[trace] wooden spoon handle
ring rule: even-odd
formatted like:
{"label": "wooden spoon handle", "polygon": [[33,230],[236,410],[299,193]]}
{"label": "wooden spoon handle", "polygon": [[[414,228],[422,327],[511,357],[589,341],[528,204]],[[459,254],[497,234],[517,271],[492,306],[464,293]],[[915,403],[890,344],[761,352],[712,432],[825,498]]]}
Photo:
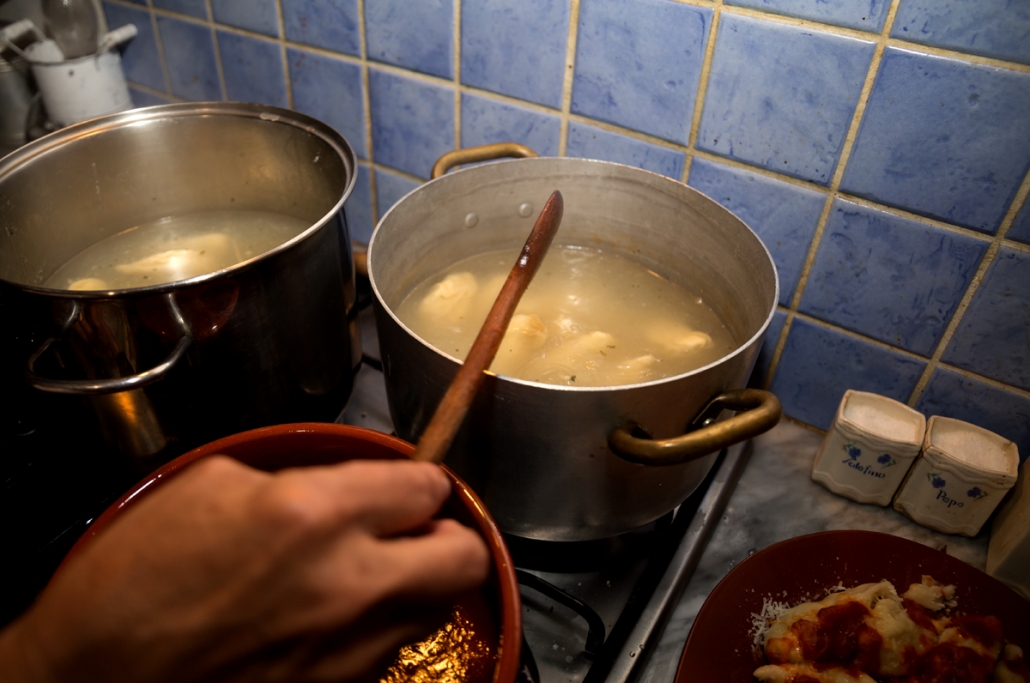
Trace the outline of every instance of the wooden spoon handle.
{"label": "wooden spoon handle", "polygon": [[539,268],[560,224],[563,213],[563,199],[560,191],[554,191],[543,207],[517,261],[510,272],[467,356],[418,442],[413,459],[438,463],[443,460],[474,399],[476,393],[484,380],[486,371],[495,357],[514,312],[523,294]]}

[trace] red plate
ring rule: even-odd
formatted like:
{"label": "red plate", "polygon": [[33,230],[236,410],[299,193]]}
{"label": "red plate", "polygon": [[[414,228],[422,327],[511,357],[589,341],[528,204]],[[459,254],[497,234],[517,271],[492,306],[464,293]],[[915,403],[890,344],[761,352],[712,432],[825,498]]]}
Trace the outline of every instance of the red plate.
{"label": "red plate", "polygon": [[695,620],[681,658],[675,683],[753,683],[752,671],[765,663],[764,654],[753,646],[753,614],[761,614],[765,597],[791,605],[825,596],[839,582],[846,587],[888,579],[902,592],[927,573],[941,583],[957,585],[958,612],[996,615],[1002,622],[1005,638],[1030,653],[1030,603],[1002,583],[962,561],[927,546],[895,536],[869,531],[828,531],[786,540],[762,549],[730,571],[707,598]]}

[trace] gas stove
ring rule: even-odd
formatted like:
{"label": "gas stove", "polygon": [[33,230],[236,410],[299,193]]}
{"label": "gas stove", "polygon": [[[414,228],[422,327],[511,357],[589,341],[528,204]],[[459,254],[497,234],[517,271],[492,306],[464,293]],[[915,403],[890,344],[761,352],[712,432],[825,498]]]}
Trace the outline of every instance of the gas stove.
{"label": "gas stove", "polygon": [[[506,536],[520,582],[523,607],[524,639],[538,683],[628,683],[640,672],[689,579],[750,455],[750,441],[725,449],[702,484],[679,507],[647,527],[617,537],[595,541],[563,543]],[[354,393],[338,421],[391,433],[392,429],[371,308],[362,311],[360,320],[365,361],[357,376]]]}
{"label": "gas stove", "polygon": [[[750,454],[750,442],[723,450],[707,478],[682,505],[647,527],[613,538],[587,542],[561,543],[506,537],[520,580],[523,606],[526,677],[539,683],[627,683],[639,674],[692,573]],[[112,465],[100,445],[76,441],[75,430],[48,430],[7,438],[0,463],[4,479],[1,514],[9,523],[0,529],[0,545],[12,559],[5,591],[0,591],[0,626],[12,619],[30,603],[74,542],[105,507],[115,500],[136,478]],[[360,315],[364,355],[351,398],[337,422],[393,433],[371,307]]]}

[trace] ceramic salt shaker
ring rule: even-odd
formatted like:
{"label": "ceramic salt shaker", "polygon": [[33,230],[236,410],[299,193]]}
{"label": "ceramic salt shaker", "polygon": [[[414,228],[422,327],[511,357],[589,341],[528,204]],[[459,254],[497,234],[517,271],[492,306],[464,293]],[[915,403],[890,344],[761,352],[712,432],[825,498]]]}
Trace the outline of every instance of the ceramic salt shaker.
{"label": "ceramic salt shaker", "polygon": [[992,432],[964,421],[934,415],[928,422],[921,454],[910,470],[895,498],[894,507],[917,523],[942,532],[974,536],[1016,482],[1019,460],[1017,447],[1014,443]]}
{"label": "ceramic salt shaker", "polygon": [[811,478],[837,494],[862,503],[888,505],[912,463],[919,454],[927,421],[921,413],[895,400],[873,393],[848,390],[841,401],[835,418],[815,458]]}
{"label": "ceramic salt shaker", "polygon": [[1011,495],[999,511],[992,524],[990,539],[986,562],[986,572],[1002,581],[1030,600],[1030,468],[1024,463],[1021,469],[1021,473]]}

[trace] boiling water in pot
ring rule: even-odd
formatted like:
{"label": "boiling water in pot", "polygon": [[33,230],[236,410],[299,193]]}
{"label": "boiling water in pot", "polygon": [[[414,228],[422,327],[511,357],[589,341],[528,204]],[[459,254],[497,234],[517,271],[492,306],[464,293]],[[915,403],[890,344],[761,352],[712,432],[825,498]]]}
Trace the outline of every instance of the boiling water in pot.
{"label": "boiling water in pot", "polygon": [[[721,359],[737,346],[724,323],[698,296],[634,262],[605,251],[553,246],[519,305],[490,370],[498,374],[537,382],[573,386],[606,386],[636,383],[682,374]],[[489,252],[461,261],[415,287],[397,309],[397,315],[414,333],[440,350],[463,360],[518,254],[518,250]]]}
{"label": "boiling water in pot", "polygon": [[111,290],[150,286],[183,280],[227,268],[264,253],[298,235],[312,225],[309,221],[271,212],[240,210],[217,210],[170,217],[140,225],[98,242],[70,259],[45,281],[44,286],[58,289],[81,290]]}

